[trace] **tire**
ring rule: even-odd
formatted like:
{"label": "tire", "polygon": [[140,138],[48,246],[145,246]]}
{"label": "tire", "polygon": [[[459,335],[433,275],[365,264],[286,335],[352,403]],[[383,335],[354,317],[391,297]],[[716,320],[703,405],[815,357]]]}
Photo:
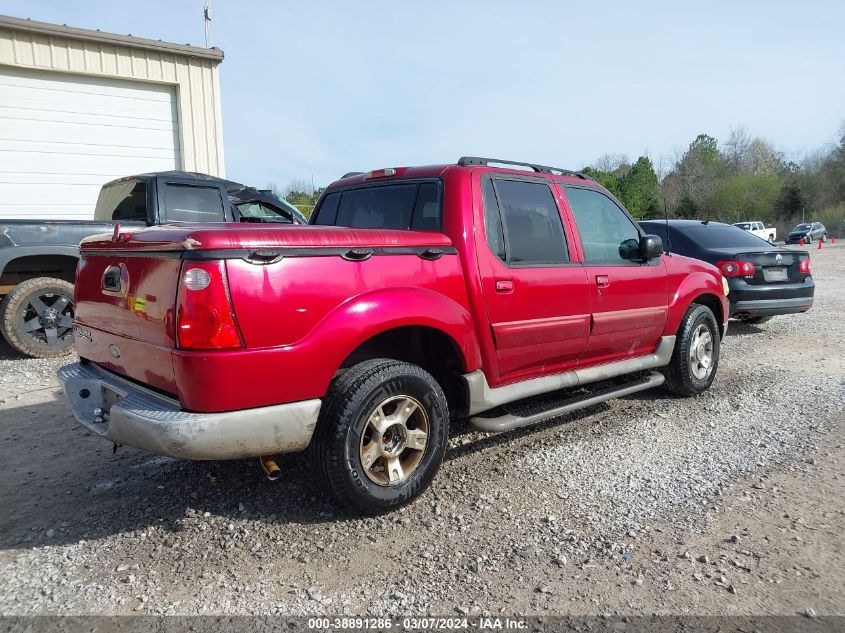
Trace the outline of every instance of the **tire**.
{"label": "tire", "polygon": [[[387,359],[374,359],[357,364],[333,381],[324,400],[317,426],[308,450],[313,471],[320,484],[336,502],[356,513],[376,514],[401,507],[420,495],[432,482],[442,462],[448,441],[449,425],[448,405],[442,388],[430,374],[416,365]],[[406,424],[391,420],[404,407],[414,406]],[[422,444],[422,448],[412,446]]]}
{"label": "tire", "polygon": [[12,348],[25,355],[38,358],[59,357],[70,353],[73,349],[73,285],[66,281],[54,278],[42,277],[24,281],[13,288],[0,304],[0,332]]}
{"label": "tire", "polygon": [[821,243],[822,242],[826,242],[827,236],[826,234],[822,234],[820,238]]}
{"label": "tire", "polygon": [[745,323],[753,325],[758,325],[763,324],[769,321],[774,317],[771,316],[762,316],[758,317],[750,317],[744,320]]}
{"label": "tire", "polygon": [[[669,392],[683,396],[694,396],[706,391],[714,380],[718,366],[720,347],[719,328],[713,313],[707,306],[692,303],[687,310],[678,329],[674,351],[669,365],[661,370],[666,379],[664,385]],[[708,356],[705,352],[707,347],[706,339],[697,339],[705,333],[709,334],[709,365],[702,371],[703,360]],[[696,339],[701,342],[693,348]],[[704,351],[699,347],[704,344]]]}
{"label": "tire", "polygon": [[775,241],[775,239],[774,235],[769,235],[768,242],[773,245],[774,245]]}

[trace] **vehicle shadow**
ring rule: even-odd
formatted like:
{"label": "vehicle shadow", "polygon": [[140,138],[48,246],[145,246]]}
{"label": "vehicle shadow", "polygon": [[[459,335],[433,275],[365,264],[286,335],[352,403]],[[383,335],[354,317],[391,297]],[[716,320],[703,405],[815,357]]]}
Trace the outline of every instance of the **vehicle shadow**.
{"label": "vehicle shadow", "polygon": [[[3,483],[0,489],[0,549],[24,549],[98,539],[117,534],[137,535],[151,527],[177,533],[183,530],[182,521],[189,517],[259,520],[276,523],[313,524],[361,519],[342,510],[318,489],[304,454],[280,456],[278,462],[284,473],[277,482],[267,481],[256,460],[195,462],[152,455],[126,446],[117,449],[78,425],[69,414],[57,386],[53,394],[43,394],[49,401],[32,404],[7,403],[0,410],[0,461],[3,465]],[[457,421],[452,430],[461,443],[447,452],[446,462],[545,432],[552,427],[566,428],[607,408],[605,403],[542,423],[493,436],[475,431],[464,421]]]}
{"label": "vehicle shadow", "polygon": [[154,526],[179,533],[181,520],[192,515],[255,519],[280,522],[317,523],[350,518],[317,491],[303,455],[289,455],[278,460],[285,476],[275,482],[267,481],[256,460],[200,462],[171,459],[120,446],[114,453],[112,445],[79,426],[69,414],[57,387],[53,400],[32,405],[8,403],[0,407],[0,458],[3,474],[0,490],[0,549],[27,548],[75,543],[120,533],[129,534]]}
{"label": "vehicle shadow", "polygon": [[745,336],[763,333],[765,328],[740,321],[731,321],[728,328],[727,333],[727,337],[738,336]]}
{"label": "vehicle shadow", "polygon": [[7,360],[14,360],[27,358],[26,356],[18,352],[9,346],[5,339],[0,335],[0,361]]}

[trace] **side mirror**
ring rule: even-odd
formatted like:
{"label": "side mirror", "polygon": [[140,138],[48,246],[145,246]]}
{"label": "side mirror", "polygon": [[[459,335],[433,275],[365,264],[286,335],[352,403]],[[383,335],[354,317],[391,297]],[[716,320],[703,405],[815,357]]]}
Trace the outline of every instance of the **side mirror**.
{"label": "side mirror", "polygon": [[639,245],[639,259],[646,260],[659,257],[664,251],[661,238],[656,235],[645,235],[640,238]]}

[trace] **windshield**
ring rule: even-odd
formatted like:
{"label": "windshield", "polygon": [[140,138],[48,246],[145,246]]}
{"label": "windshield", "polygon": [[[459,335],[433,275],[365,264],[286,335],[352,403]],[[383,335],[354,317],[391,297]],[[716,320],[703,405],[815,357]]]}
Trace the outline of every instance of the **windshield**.
{"label": "windshield", "polygon": [[733,225],[744,230],[750,230],[751,228],[751,224],[749,223],[737,223]]}
{"label": "windshield", "polygon": [[798,231],[807,231],[811,229],[812,225],[810,224],[798,224],[793,230],[793,232]]}
{"label": "windshield", "polygon": [[680,228],[681,232],[700,246],[707,248],[738,247],[760,247],[764,244],[768,246],[768,242],[735,226],[716,224],[704,225]]}

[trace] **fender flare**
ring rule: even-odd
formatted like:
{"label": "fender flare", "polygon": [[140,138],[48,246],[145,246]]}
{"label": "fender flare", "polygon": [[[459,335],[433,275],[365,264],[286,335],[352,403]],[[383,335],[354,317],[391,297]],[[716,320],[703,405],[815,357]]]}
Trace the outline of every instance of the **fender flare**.
{"label": "fender flare", "polygon": [[[689,305],[702,295],[713,295],[720,301],[722,308],[722,322],[726,321],[730,312],[729,305],[719,281],[711,274],[704,272],[693,272],[685,277],[676,290],[670,302],[665,334],[670,335],[676,334],[681,321]],[[722,326],[723,322],[718,324]]]}
{"label": "fender flare", "polygon": [[324,317],[300,344],[308,346],[310,342],[332,340],[336,342],[329,350],[324,348],[319,352],[322,357],[320,366],[325,368],[325,374],[320,376],[320,382],[327,388],[336,371],[350,354],[362,344],[375,336],[399,327],[416,326],[428,327],[441,332],[452,340],[462,358],[466,371],[477,369],[481,364],[480,351],[472,319],[468,309],[449,297],[425,288],[402,287],[370,291],[349,299]]}
{"label": "fender flare", "polygon": [[0,250],[0,275],[4,272],[7,265],[11,262],[22,257],[39,256],[50,256],[54,255],[63,256],[67,256],[78,261],[80,257],[78,246],[42,246],[18,246],[8,247]]}

